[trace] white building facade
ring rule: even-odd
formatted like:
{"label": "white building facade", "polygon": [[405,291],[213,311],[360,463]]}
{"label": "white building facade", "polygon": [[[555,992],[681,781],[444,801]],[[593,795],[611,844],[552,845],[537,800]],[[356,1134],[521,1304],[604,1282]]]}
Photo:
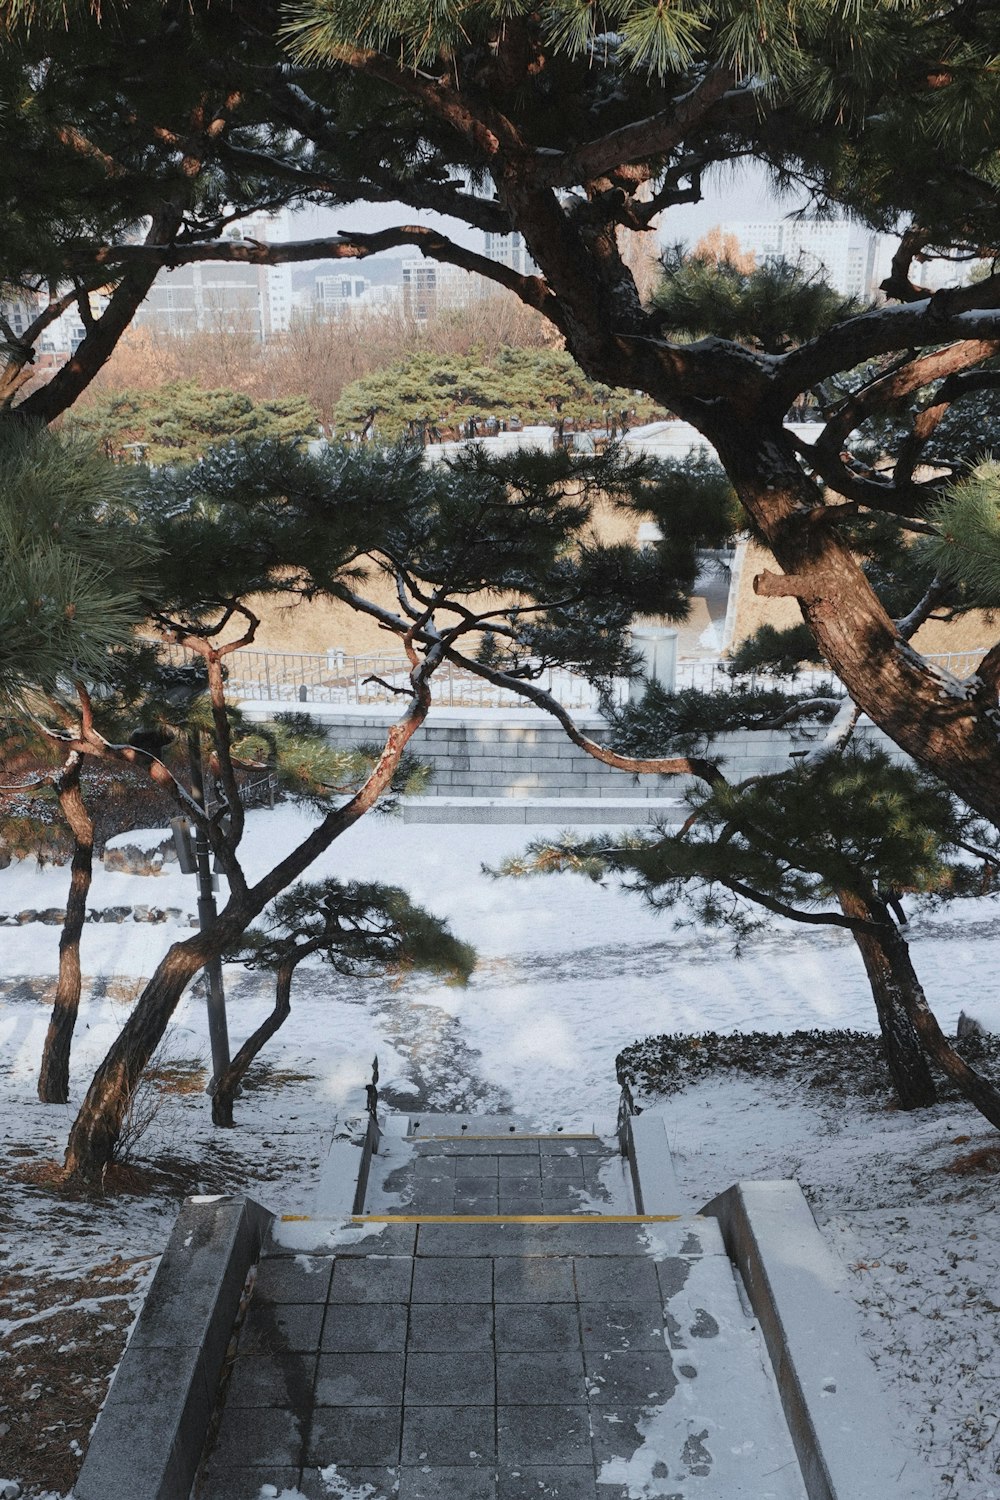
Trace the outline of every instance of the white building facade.
{"label": "white building facade", "polygon": [[864,227],[845,219],[795,218],[775,221],[730,222],[723,225],[725,231],[736,236],[743,250],[753,252],[760,264],[782,260],[800,266],[806,273],[820,276],[842,295],[868,301],[874,297],[878,287],[880,236]]}

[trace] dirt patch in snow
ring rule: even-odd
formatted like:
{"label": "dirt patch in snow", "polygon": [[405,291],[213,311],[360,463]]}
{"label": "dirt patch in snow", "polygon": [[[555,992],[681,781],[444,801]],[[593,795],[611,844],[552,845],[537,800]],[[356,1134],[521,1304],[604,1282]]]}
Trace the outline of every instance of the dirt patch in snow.
{"label": "dirt patch in snow", "polygon": [[24,1486],[68,1490],[74,1481],[98,1409],[106,1394],[109,1372],[119,1361],[133,1317],[136,1296],[148,1277],[149,1257],[126,1259],[116,1256],[60,1277],[39,1282],[33,1267],[13,1265],[0,1278],[0,1343],[5,1357],[0,1361],[0,1472],[17,1472]]}

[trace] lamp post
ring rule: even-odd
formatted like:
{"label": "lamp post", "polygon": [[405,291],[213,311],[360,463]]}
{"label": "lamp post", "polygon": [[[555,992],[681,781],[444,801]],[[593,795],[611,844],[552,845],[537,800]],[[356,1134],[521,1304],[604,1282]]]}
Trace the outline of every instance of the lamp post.
{"label": "lamp post", "polygon": [[[182,871],[196,874],[198,882],[198,922],[202,931],[215,920],[217,915],[208,839],[202,827],[192,825],[185,819],[176,819],[172,824]],[[208,1024],[212,1058],[212,1077],[207,1089],[210,1093],[230,1062],[227,1021],[221,959],[216,957],[206,962]],[[188,732],[189,758],[192,797],[204,813],[205,799],[200,730],[191,728]]]}

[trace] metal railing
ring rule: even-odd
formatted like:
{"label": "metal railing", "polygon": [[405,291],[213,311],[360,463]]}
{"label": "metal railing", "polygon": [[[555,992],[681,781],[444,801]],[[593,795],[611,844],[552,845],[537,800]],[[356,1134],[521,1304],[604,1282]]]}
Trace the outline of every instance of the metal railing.
{"label": "metal railing", "polygon": [[366,1096],[367,1123],[362,1150],[362,1156],[352,1212],[356,1215],[363,1214],[365,1206],[372,1157],[377,1154],[381,1143],[381,1133],[377,1114],[379,1098],[378,1086],[379,1074],[378,1056],[373,1059],[372,1082],[365,1086]]}
{"label": "metal railing", "polygon": [[[351,656],[339,650],[317,653],[275,652],[249,647],[227,658],[228,692],[235,700],[289,704],[382,705],[403,699],[409,693],[409,667],[404,657],[387,654]],[[793,678],[779,678],[763,671],[736,680],[726,671],[726,663],[718,658],[677,662],[676,689],[695,688],[707,692],[732,691],[738,684],[840,694],[843,690],[837,678],[823,666],[803,666]],[[527,708],[531,702],[514,690],[496,686],[468,670],[445,662],[431,678],[432,701],[439,707],[490,708]],[[547,668],[535,681],[565,709],[597,709],[599,695],[587,680],[565,669]],[[972,674],[987,651],[983,649],[929,655],[925,660],[961,679]],[[163,647],[165,658],[176,664],[191,660],[189,652],[176,644]],[[628,678],[615,681],[613,697],[620,704],[628,698]]]}
{"label": "metal railing", "polygon": [[621,1090],[617,1115],[616,1132],[622,1157],[630,1157],[632,1138],[631,1123],[632,1117],[641,1112],[635,1102],[630,1081],[624,1072],[619,1057],[616,1061],[616,1075]]}

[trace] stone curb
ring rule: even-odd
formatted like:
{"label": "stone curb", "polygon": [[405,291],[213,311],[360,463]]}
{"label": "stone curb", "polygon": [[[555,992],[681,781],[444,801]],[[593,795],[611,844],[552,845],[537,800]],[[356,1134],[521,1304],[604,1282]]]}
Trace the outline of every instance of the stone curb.
{"label": "stone curb", "polygon": [[858,1315],[841,1267],[826,1245],[797,1181],[739,1182],[711,1201],[701,1212],[718,1219],[729,1257],[737,1265],[769,1351],[786,1419],[799,1460],[809,1500],[928,1500],[930,1481],[920,1470],[920,1461],[896,1436],[901,1421],[863,1346]]}
{"label": "stone curb", "polygon": [[628,1156],[637,1213],[655,1215],[688,1215],[696,1210],[693,1203],[682,1196],[668,1144],[665,1121],[662,1115],[645,1111],[629,1117]]}
{"label": "stone curb", "polygon": [[181,1209],[97,1423],[73,1494],[74,1500],[188,1500],[211,1417],[222,1367],[249,1268],[257,1259],[273,1215],[251,1199],[221,1198],[207,1201],[188,1200]]}
{"label": "stone curb", "polygon": [[632,826],[660,821],[680,823],[687,810],[681,800],[637,796],[629,799],[615,799],[596,796],[584,799],[574,796],[543,798],[516,797],[508,795],[495,797],[459,797],[427,796],[402,799],[404,823],[555,825],[561,827],[579,824],[625,825]]}

